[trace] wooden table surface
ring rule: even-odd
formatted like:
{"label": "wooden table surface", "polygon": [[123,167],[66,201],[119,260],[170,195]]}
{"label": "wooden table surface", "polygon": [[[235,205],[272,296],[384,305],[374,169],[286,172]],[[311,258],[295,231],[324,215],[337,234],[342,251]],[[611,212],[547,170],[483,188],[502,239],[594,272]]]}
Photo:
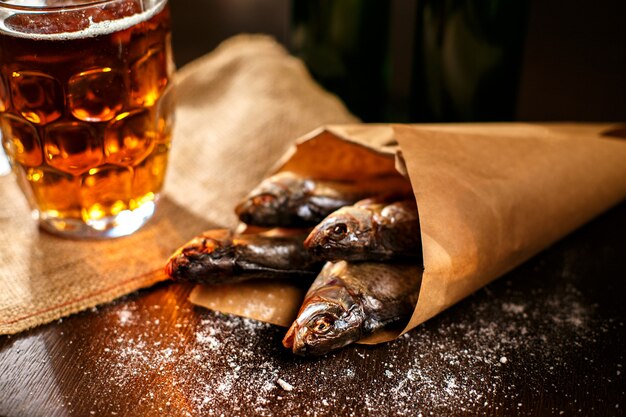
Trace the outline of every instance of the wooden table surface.
{"label": "wooden table surface", "polygon": [[191,286],[167,283],[126,297],[115,302],[18,335],[0,337],[0,416],[184,416],[327,415],[368,416],[391,415],[484,415],[501,416],[524,415],[624,415],[624,370],[626,259],[626,203],[623,203],[500,279],[396,341],[381,346],[351,346],[326,357],[311,359],[296,358],[280,346],[284,329],[195,307],[187,301]]}

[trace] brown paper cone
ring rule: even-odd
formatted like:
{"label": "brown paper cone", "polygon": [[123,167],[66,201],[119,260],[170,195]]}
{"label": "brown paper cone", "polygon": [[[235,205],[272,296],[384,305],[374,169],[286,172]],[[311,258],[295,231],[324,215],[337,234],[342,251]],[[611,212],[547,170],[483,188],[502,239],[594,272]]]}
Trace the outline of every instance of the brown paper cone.
{"label": "brown paper cone", "polygon": [[[548,124],[540,125],[503,123],[497,124],[422,125],[372,125],[327,126],[304,137],[276,168],[327,179],[348,179],[380,175],[406,175],[410,181],[417,201],[422,235],[424,270],[419,299],[412,317],[404,329],[377,333],[363,342],[376,343],[390,340],[422,323],[518,265],[626,197],[626,141],[601,134],[611,130],[609,125],[577,124]],[[263,316],[254,312],[245,298],[229,305],[229,300],[237,298],[237,288],[258,285],[243,283],[219,294],[208,291],[193,301],[203,305],[220,305],[223,311],[259,319]],[[276,305],[265,293],[265,303],[257,303],[257,308],[266,312]],[[302,291],[288,302],[298,304]],[[294,319],[283,316],[280,324]]]}
{"label": "brown paper cone", "polygon": [[500,125],[492,126],[418,127],[394,126],[395,135],[401,148],[419,208],[425,269],[418,304],[405,331],[415,327],[521,263],[626,197],[626,141],[604,138],[599,135],[608,126],[594,125]]}

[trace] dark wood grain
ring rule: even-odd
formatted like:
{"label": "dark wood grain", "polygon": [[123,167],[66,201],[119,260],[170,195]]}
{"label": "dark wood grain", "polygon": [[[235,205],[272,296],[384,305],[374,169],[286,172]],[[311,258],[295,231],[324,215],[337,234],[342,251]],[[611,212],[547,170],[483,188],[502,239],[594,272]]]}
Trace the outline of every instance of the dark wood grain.
{"label": "dark wood grain", "polygon": [[[12,337],[0,337],[0,415],[23,416],[278,415],[429,415],[531,415],[622,415],[624,406],[624,294],[626,266],[626,202],[589,224],[520,267],[396,341],[383,346],[352,346],[323,358],[311,359],[295,358],[280,345],[284,329],[214,313],[188,304],[190,285],[164,284],[126,297],[111,304]],[[287,392],[277,384],[280,377],[295,387]]]}

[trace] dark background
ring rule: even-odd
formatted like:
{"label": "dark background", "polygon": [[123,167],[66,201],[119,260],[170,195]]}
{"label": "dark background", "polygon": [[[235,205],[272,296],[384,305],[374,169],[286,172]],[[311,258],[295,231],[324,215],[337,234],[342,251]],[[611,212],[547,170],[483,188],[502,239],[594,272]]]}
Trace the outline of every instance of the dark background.
{"label": "dark background", "polygon": [[[367,122],[515,120],[534,121],[563,120],[588,121],[623,121],[626,117],[626,2],[618,0],[583,1],[535,0],[513,2],[444,0],[440,1],[400,0],[384,1],[318,0],[293,2],[289,0],[175,0],[171,3],[174,23],[174,46],[178,67],[216,47],[222,40],[239,33],[264,33],[272,35],[293,53],[304,58],[317,79],[327,88],[341,96],[353,112]],[[470,66],[481,59],[480,48],[495,46],[508,54],[508,69],[495,76],[485,76],[495,84],[483,86],[488,95],[470,103],[464,111],[433,111],[423,102],[426,89],[435,85],[442,68],[432,67],[430,76],[425,75],[425,69],[437,64],[432,57],[425,58],[422,44],[424,33],[438,31],[435,35],[440,37],[451,31],[454,10],[460,11],[476,30],[492,29],[492,33],[479,38],[479,45],[464,45],[460,48]],[[341,38],[331,46],[344,62],[344,72],[333,78],[333,56],[308,53],[302,39],[302,25],[317,32],[317,39],[308,40],[318,46],[334,36]],[[347,47],[345,39],[351,36],[355,39]],[[511,45],[506,43],[507,36],[513,37]],[[511,94],[501,92],[510,89]]]}
{"label": "dark background", "polygon": [[[381,415],[588,416],[624,416],[625,381],[624,364],[625,323],[626,203],[622,203],[501,278],[396,341],[378,346],[351,346],[319,359],[295,358],[281,347],[283,329],[194,307],[187,301],[192,285],[166,283],[122,297],[116,301],[13,336],[0,336],[0,416],[99,416],[260,415],[377,416]],[[581,1],[535,0],[515,6],[525,14],[494,20],[496,33],[519,34],[520,46],[510,56],[517,66],[502,73],[518,75],[504,79],[504,85],[515,86],[511,120],[625,120],[626,98],[626,1],[598,1],[592,6]],[[333,79],[333,67],[314,68],[327,87],[341,92],[352,110],[365,121],[434,119],[437,113],[415,112],[414,103],[424,105],[416,84],[424,89],[424,61],[419,59],[422,32],[416,22],[425,22],[427,0],[378,1],[373,14],[360,15],[368,24],[352,58],[357,62],[377,54],[357,71]],[[214,48],[221,40],[241,32],[270,33],[295,53],[301,53],[291,30],[306,18],[306,10],[294,11],[289,0],[172,0],[176,56],[179,67]],[[443,0],[445,16],[474,2]],[[489,102],[481,109],[509,108],[511,102]],[[290,393],[275,384],[282,377],[295,387]],[[373,4],[368,1],[333,0],[350,5]],[[363,108],[354,94],[364,91]],[[469,58],[478,57],[476,50],[464,50]],[[339,25],[349,27],[349,12]],[[429,22],[444,28],[446,19]],[[494,45],[507,38],[497,34]]]}

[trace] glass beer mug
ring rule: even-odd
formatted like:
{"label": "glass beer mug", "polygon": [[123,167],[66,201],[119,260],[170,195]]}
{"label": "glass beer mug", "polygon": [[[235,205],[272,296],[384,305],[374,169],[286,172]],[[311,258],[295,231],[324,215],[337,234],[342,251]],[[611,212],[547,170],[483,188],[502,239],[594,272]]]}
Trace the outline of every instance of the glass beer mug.
{"label": "glass beer mug", "polygon": [[166,0],[11,0],[0,2],[0,123],[3,145],[19,184],[42,228],[69,237],[103,238],[127,235],[138,229],[152,216],[164,179],[171,137],[173,111],[171,77],[174,69],[170,41],[169,7]]}

